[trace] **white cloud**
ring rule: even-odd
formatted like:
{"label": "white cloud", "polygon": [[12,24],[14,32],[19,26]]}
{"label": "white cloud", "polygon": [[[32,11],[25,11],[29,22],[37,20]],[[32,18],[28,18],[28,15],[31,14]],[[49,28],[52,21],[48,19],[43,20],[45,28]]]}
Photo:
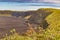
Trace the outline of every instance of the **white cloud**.
{"label": "white cloud", "polygon": [[56,3],[60,3],[60,0],[41,0],[41,2],[49,2]]}

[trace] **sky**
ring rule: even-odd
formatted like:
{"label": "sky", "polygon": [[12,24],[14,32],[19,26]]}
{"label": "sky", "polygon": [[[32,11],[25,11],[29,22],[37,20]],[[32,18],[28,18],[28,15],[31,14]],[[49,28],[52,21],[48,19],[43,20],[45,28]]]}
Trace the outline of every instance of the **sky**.
{"label": "sky", "polygon": [[1,1],[6,2],[47,2],[56,3],[60,3],[60,0],[0,0],[1,3]]}
{"label": "sky", "polygon": [[60,4],[60,0],[42,0],[42,2],[47,2],[56,3]]}
{"label": "sky", "polygon": [[36,10],[40,8],[56,8],[60,9],[60,0],[0,0],[0,10],[18,10],[22,11],[31,10]]}

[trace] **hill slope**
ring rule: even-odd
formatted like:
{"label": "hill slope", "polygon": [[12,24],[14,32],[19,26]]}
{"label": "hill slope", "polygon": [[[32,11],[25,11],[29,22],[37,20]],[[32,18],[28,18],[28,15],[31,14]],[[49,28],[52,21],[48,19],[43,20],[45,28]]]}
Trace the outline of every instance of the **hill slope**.
{"label": "hill slope", "polygon": [[[30,37],[33,40],[32,37],[33,37],[34,39],[38,38],[37,39],[40,39],[40,40],[60,40],[60,10],[59,9],[51,9],[51,8],[42,8],[36,11],[26,11],[26,12],[18,12],[16,13],[16,12],[13,12],[11,13],[9,12],[9,15],[11,15],[12,18],[13,16],[16,17],[16,20],[18,18],[19,19],[19,17],[22,17],[22,19],[25,19],[25,20],[22,20],[27,23],[30,23],[30,25],[33,25],[31,26],[35,31],[39,32],[39,34],[37,34],[37,36],[35,35],[34,36]],[[32,16],[26,19],[25,18],[31,15]],[[41,32],[41,29],[38,28],[41,27],[43,29]],[[21,39],[19,38],[16,40]],[[28,20],[28,21],[25,21],[25,20]],[[22,23],[22,24],[25,24],[25,23]],[[35,29],[35,26],[37,29]],[[18,15],[18,17],[16,15]],[[36,38],[34,38],[35,36]],[[29,27],[29,26],[26,26]],[[43,33],[41,34],[41,33]],[[37,37],[37,36],[39,36]],[[7,16],[8,17],[8,16]],[[1,17],[0,17],[1,18]],[[27,25],[27,24],[26,24]],[[17,27],[16,27],[17,28]],[[39,29],[39,30],[38,30]],[[43,30],[44,30],[44,31]],[[19,31],[18,32],[19,32]],[[29,31],[28,31],[29,32]],[[39,32],[40,31],[40,32]],[[43,31],[43,32],[42,31]],[[35,34],[35,33],[34,34]],[[19,36],[18,36],[19,37]],[[8,38],[8,37],[7,38]],[[23,37],[24,38],[24,37]],[[14,38],[15,39],[15,38]]]}
{"label": "hill slope", "polygon": [[46,33],[47,31],[47,35],[51,35],[49,36],[55,40],[60,40],[60,10],[54,10],[52,14],[46,17],[48,18],[46,18],[47,22],[51,25],[48,26]]}

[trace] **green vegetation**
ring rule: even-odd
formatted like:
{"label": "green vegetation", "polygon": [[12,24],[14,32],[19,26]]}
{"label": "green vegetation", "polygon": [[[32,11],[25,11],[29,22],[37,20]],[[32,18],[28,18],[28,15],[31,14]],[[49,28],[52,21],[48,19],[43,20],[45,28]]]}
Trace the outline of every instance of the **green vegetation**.
{"label": "green vegetation", "polygon": [[[40,30],[42,29],[40,27],[38,33],[33,32],[33,34],[29,36],[30,35],[26,36],[21,36],[17,33],[14,31],[16,30],[12,30],[15,32],[13,35],[7,36],[6,34],[6,37],[1,39],[0,40],[60,40],[60,10],[56,9],[52,9],[48,8],[44,9],[46,8],[42,8],[42,10],[52,11],[52,14],[48,15],[50,16],[47,16],[45,20],[48,20],[46,21],[50,24],[49,25],[47,29]],[[11,32],[12,32],[13,31],[11,31]],[[41,34],[41,32],[42,32],[42,33]]]}
{"label": "green vegetation", "polygon": [[51,15],[47,16],[47,18],[46,19],[49,24],[50,24],[46,30],[47,30],[46,33],[49,37],[50,34],[50,38],[51,37],[55,40],[60,40],[60,10],[54,10],[54,11]]}

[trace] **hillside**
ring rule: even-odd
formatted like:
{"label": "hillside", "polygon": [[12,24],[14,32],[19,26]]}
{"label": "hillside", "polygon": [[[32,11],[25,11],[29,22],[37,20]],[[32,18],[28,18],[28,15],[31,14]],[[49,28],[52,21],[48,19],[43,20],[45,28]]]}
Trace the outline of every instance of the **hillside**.
{"label": "hillside", "polygon": [[49,36],[51,37],[55,40],[60,40],[60,10],[54,10],[54,11],[51,15],[47,16],[46,21],[47,19],[47,21],[50,25],[48,27],[46,33],[47,31],[47,35],[51,35]]}
{"label": "hillside", "polygon": [[[4,34],[4,31],[1,31],[1,30],[3,30],[3,27],[4,29],[7,29],[7,34],[9,34],[10,35],[9,33],[11,27],[11,29],[15,29],[19,36],[21,33],[22,35],[27,35],[23,33],[27,33],[34,38],[33,39],[31,37],[29,37],[30,39],[33,40],[33,39],[35,40],[39,39],[39,40],[60,40],[60,34],[59,33],[60,33],[60,10],[59,9],[52,9],[52,8],[42,8],[35,11],[26,11],[26,12],[24,12],[22,11],[21,13],[20,11],[8,11],[8,10],[7,11],[0,11],[1,16],[0,16],[0,28],[2,28],[0,31],[1,31],[1,33],[3,33],[3,35],[6,35]],[[33,35],[30,35],[32,31],[32,34],[34,34],[34,36]],[[8,13],[10,16],[7,16]],[[17,37],[21,37],[16,35]],[[11,37],[9,36],[6,38]],[[19,38],[17,40],[19,39],[22,40]],[[7,28],[9,28],[9,30]],[[21,28],[23,29],[21,30]],[[22,38],[24,38],[24,36]],[[36,39],[34,39],[36,37]],[[19,20],[21,20],[19,21]],[[1,23],[3,23],[1,24]],[[34,37],[34,36],[36,36]],[[6,14],[6,15],[5,14]],[[4,15],[4,16],[3,16]],[[7,21],[6,21],[7,20]],[[1,27],[2,26],[2,27]],[[23,28],[22,27],[23,27]],[[25,28],[25,29],[24,29]],[[6,32],[5,32],[6,33]],[[35,33],[36,33],[36,34]]]}
{"label": "hillside", "polygon": [[[48,24],[45,19],[50,13],[51,15],[51,11],[40,10],[32,11],[27,11],[25,12],[21,11],[23,12],[17,11],[12,11],[7,10],[3,11],[0,11],[0,25],[1,31],[0,29],[1,33],[0,35],[5,35],[6,33],[9,34],[11,33],[9,31],[13,29],[17,29],[16,30],[19,34],[23,34],[27,32],[27,30],[30,30],[30,28],[28,24],[29,23],[32,27],[35,32],[37,32],[39,30],[34,28],[37,28],[38,26],[43,28],[46,29],[48,25]],[[20,20],[20,21],[19,22],[19,20]],[[3,31],[2,32],[2,30],[3,30]]]}

